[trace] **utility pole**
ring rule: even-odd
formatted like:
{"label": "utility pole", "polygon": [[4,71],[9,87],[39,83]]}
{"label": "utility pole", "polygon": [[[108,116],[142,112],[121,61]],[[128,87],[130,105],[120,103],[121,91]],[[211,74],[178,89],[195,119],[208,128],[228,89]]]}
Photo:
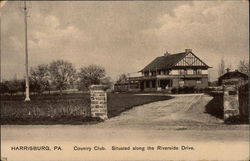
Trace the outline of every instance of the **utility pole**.
{"label": "utility pole", "polygon": [[28,59],[28,44],[27,29],[28,29],[27,26],[27,16],[28,10],[26,2],[26,0],[24,2],[24,8],[23,6],[24,11],[24,15],[25,31],[25,67],[26,71],[25,82],[26,96],[25,101],[30,101],[29,92],[29,74]]}

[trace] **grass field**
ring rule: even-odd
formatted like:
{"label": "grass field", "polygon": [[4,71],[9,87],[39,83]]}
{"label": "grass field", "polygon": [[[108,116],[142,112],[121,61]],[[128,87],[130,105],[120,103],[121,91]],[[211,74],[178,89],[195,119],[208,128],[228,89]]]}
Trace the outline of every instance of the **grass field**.
{"label": "grass field", "polygon": [[[1,96],[1,124],[85,124],[94,123],[102,120],[95,118],[90,118],[86,117],[86,111],[90,106],[90,97],[88,93],[76,93],[72,94],[67,94],[59,95],[55,94],[51,95],[31,96],[31,102],[24,102],[24,96]],[[124,111],[128,110],[136,106],[152,102],[170,99],[170,96],[155,96],[145,95],[123,94],[116,94],[108,93],[108,117],[114,117],[118,115]]]}

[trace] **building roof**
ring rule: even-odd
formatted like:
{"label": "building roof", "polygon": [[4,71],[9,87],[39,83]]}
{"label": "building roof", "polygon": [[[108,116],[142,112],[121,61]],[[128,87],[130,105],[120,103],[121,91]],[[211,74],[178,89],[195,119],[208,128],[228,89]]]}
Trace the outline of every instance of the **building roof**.
{"label": "building roof", "polygon": [[[183,58],[190,52],[183,52],[181,53],[173,54],[169,54],[165,56],[164,54],[164,56],[160,56],[156,58],[150,63],[139,72],[146,71],[155,71],[155,70],[171,68]],[[208,68],[210,67],[208,66],[203,62],[206,66]],[[193,54],[192,51],[191,53]]]}
{"label": "building roof", "polygon": [[248,75],[245,74],[240,72],[237,70],[236,71],[230,72],[228,72],[219,77],[219,80],[228,79],[235,78],[239,78],[248,79]]}

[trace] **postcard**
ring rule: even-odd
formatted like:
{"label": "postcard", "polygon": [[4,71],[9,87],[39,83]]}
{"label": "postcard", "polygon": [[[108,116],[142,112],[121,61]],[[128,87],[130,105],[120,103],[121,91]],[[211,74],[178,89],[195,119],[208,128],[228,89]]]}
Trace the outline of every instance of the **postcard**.
{"label": "postcard", "polygon": [[10,161],[146,161],[178,161],[182,160],[189,161],[214,160],[229,161],[245,161],[249,160],[249,42],[249,1],[148,1],[137,1],[1,1],[1,129],[1,161]]}

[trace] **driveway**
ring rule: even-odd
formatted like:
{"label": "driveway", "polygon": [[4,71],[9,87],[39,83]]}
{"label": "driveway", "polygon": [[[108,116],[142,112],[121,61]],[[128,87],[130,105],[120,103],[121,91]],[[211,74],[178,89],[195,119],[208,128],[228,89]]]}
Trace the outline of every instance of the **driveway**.
{"label": "driveway", "polygon": [[102,127],[109,128],[107,127],[118,128],[155,129],[189,129],[206,129],[212,126],[223,126],[223,121],[220,119],[214,117],[209,114],[205,113],[205,107],[208,102],[213,98],[207,95],[199,94],[194,95],[175,95],[173,99],[151,103],[136,107],[128,111],[124,112],[120,115],[116,117],[112,118],[108,120],[103,123],[97,125],[98,127]]}

